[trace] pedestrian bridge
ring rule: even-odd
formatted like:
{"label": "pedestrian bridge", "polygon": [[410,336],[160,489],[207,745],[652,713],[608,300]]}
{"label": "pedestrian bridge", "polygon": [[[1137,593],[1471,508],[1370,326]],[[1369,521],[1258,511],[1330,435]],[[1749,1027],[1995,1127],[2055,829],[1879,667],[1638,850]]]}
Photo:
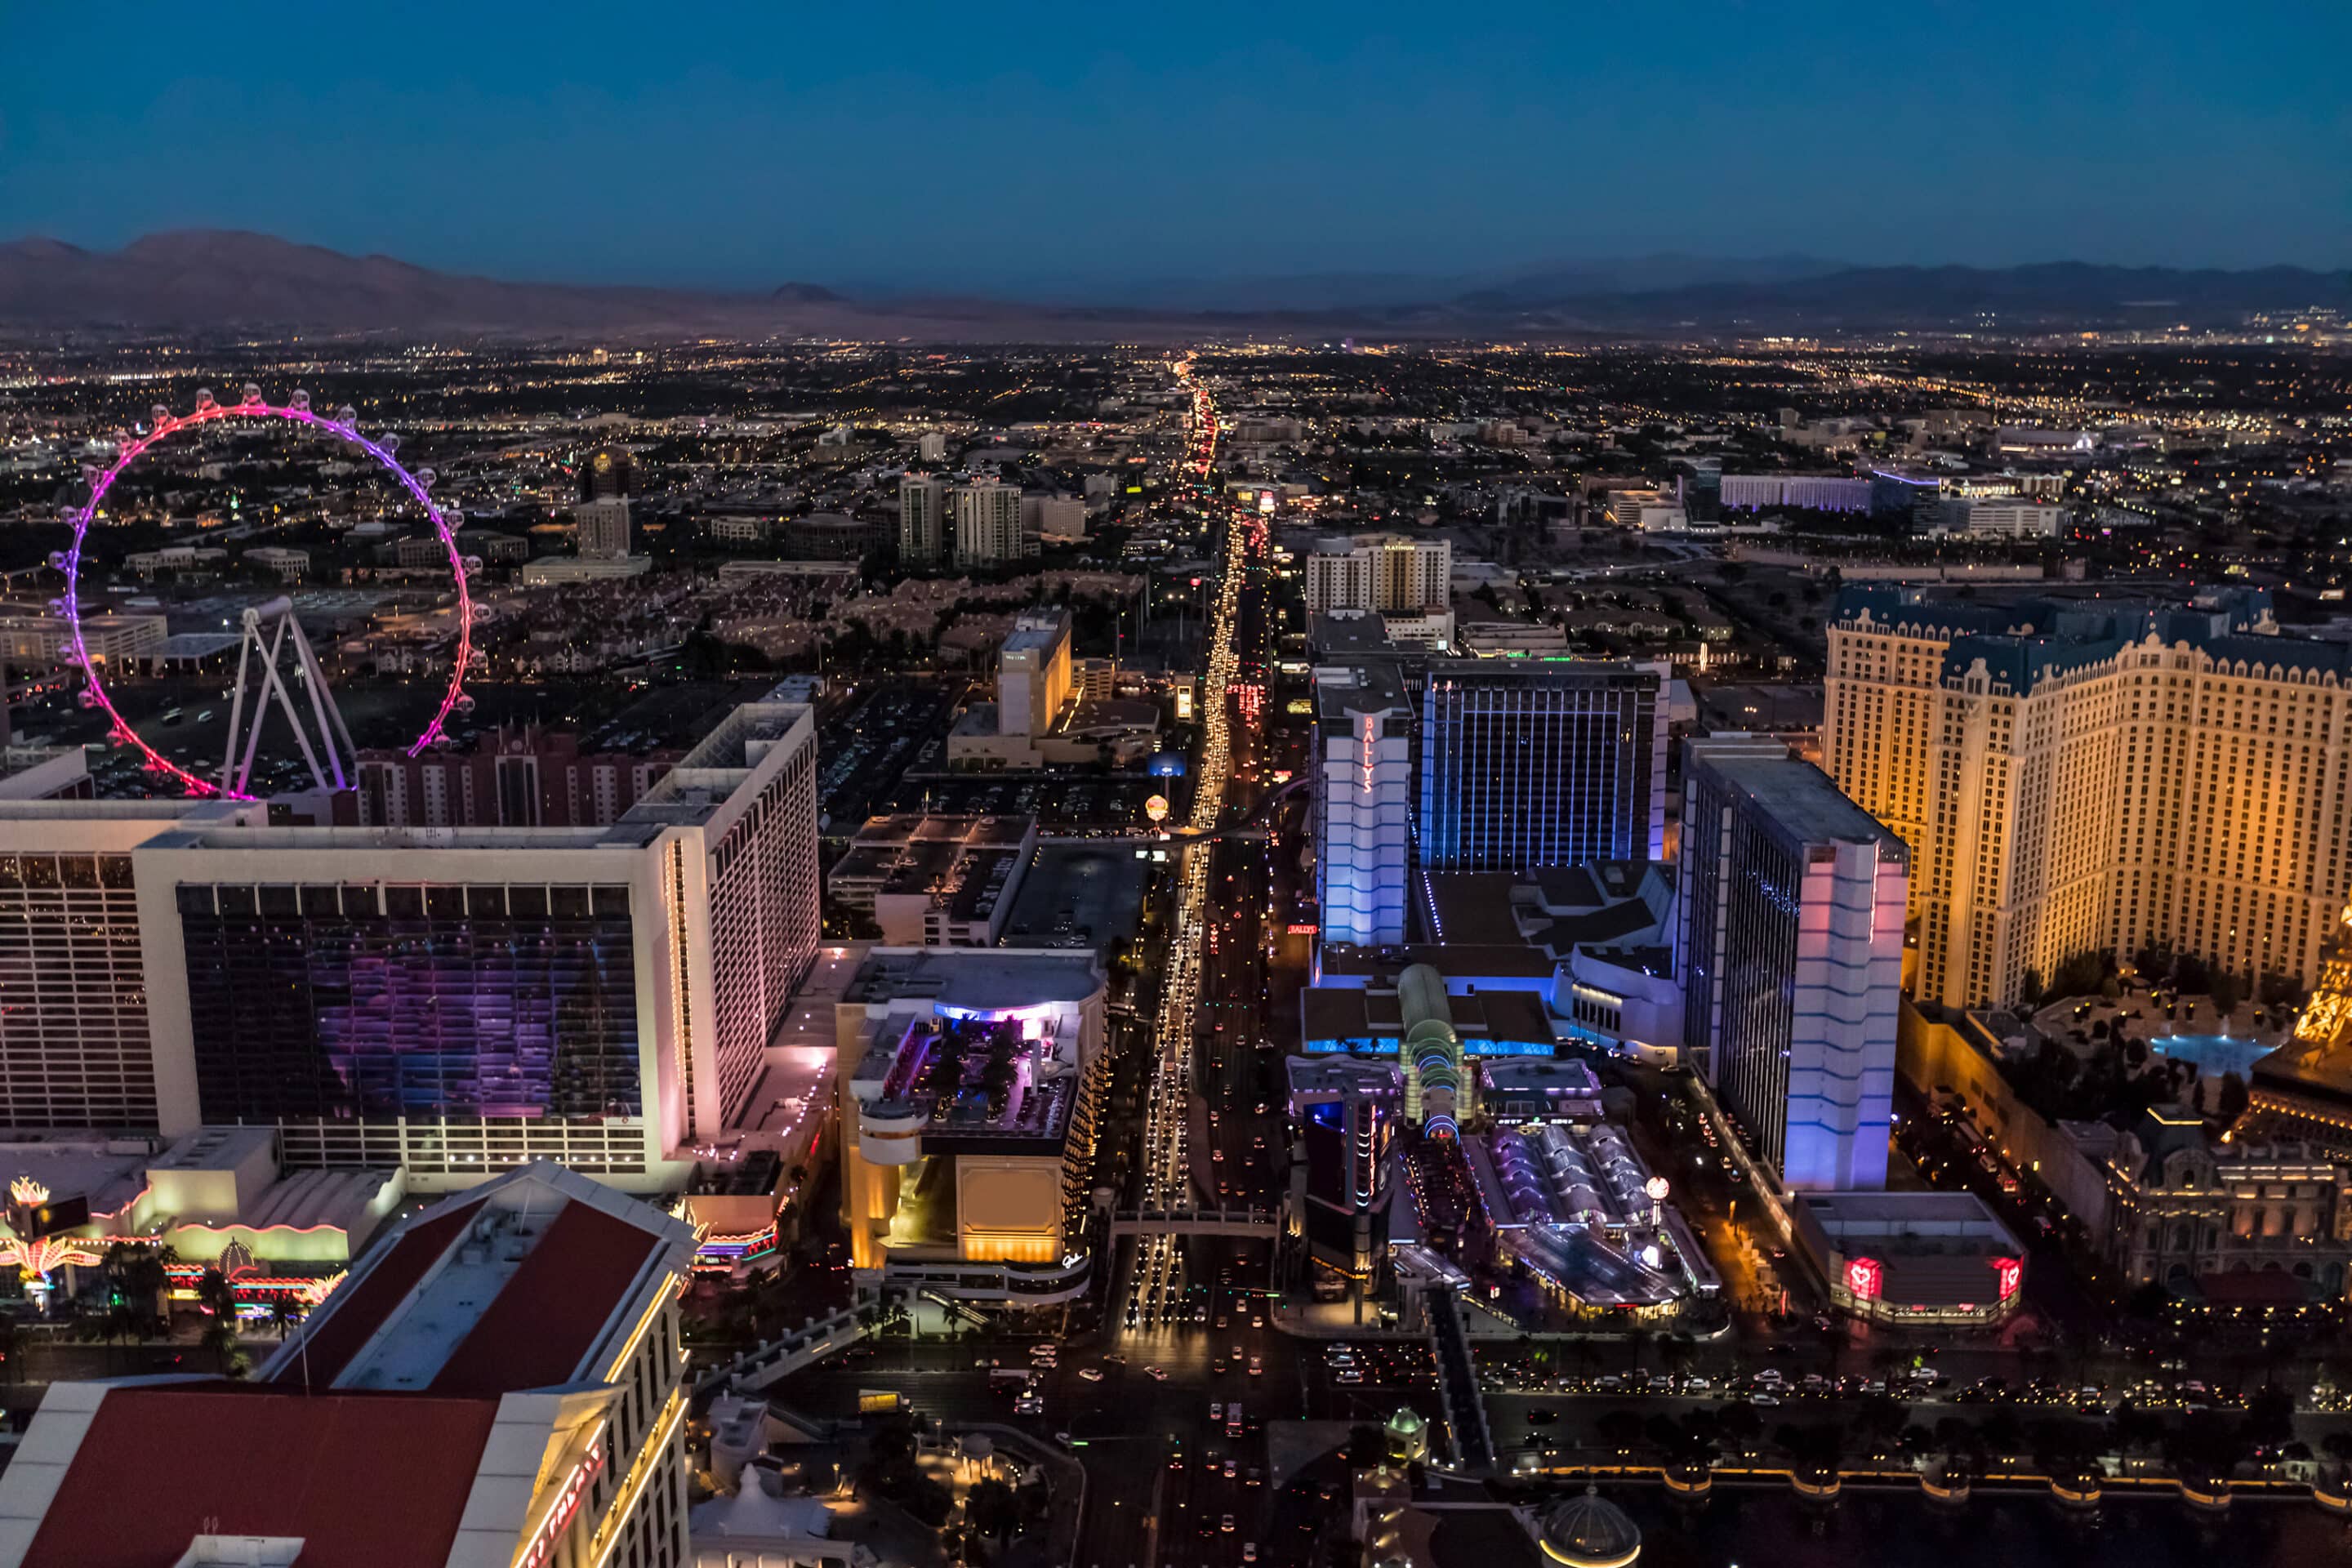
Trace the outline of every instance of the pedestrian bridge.
{"label": "pedestrian bridge", "polygon": [[1248,1207],[1180,1207],[1142,1209],[1133,1207],[1111,1212],[1113,1236],[1170,1235],[1227,1236],[1272,1236],[1281,1229],[1279,1211]]}
{"label": "pedestrian bridge", "polygon": [[1465,1469],[1483,1472],[1495,1462],[1495,1450],[1475,1361],[1459,1310],[1459,1299],[1453,1289],[1437,1289],[1428,1293],[1432,1347],[1438,1368],[1441,1402],[1453,1436],[1457,1459]]}
{"label": "pedestrian bridge", "polygon": [[740,1352],[706,1377],[704,1386],[730,1384],[738,1394],[754,1394],[864,1337],[865,1331],[855,1309],[845,1309],[828,1317],[811,1321],[797,1330]]}

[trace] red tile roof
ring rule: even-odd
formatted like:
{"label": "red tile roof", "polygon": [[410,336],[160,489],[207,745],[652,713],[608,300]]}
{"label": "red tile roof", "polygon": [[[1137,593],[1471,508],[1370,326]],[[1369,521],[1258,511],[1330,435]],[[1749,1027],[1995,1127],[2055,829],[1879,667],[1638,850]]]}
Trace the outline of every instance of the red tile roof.
{"label": "red tile roof", "polygon": [[[433,1394],[488,1395],[572,1382],[583,1360],[659,1243],[658,1237],[581,1200],[567,1202],[427,1387]],[[599,1377],[605,1369],[594,1366],[581,1375]]]}
{"label": "red tile roof", "polygon": [[293,1358],[274,1378],[275,1384],[328,1387],[439,1258],[460,1237],[481,1204],[478,1199],[412,1226],[364,1275],[330,1296],[306,1331],[307,1353]]}
{"label": "red tile roof", "polygon": [[307,1394],[282,1386],[203,1383],[111,1388],[104,1397],[23,1560],[24,1568],[171,1568],[198,1533],[301,1537],[303,1568],[413,1568],[446,1560],[497,1412],[496,1400],[365,1393]]}

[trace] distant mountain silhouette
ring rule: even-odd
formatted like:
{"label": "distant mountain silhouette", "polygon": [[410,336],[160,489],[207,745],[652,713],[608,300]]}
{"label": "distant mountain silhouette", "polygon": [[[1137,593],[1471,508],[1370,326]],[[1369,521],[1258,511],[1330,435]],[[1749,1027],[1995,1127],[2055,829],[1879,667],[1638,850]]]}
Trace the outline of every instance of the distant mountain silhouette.
{"label": "distant mountain silhouette", "polygon": [[543,333],[628,330],[770,329],[791,324],[782,307],[839,305],[840,296],[813,284],[788,283],[768,297],[644,288],[520,283],[431,270],[385,256],[355,257],[250,232],[194,230],[150,235],[110,253],[93,252],[44,237],[0,245],[0,322],[47,328],[205,329],[227,327],[400,333],[447,331]]}
{"label": "distant mountain silhouette", "polygon": [[1094,303],[1045,304],[955,295],[854,300],[815,283],[790,281],[763,293],[516,282],[436,271],[384,256],[356,257],[249,232],[192,230],[151,235],[113,252],[93,252],[47,237],[0,244],[0,329],[39,331],[298,331],[314,334],[499,334],[521,336],[834,333],[996,340],[1188,336],[1227,330],[1444,336],[1495,331],[1634,336],[2075,327],[2234,322],[2249,312],[2320,304],[2352,305],[2352,273],[2273,268],[2245,271],[2136,268],[2068,263],[2013,268],[1858,268],[1801,256],[1719,260],[1670,255],[1549,266],[1472,279],[1415,280],[1403,274],[1335,274],[1105,289]]}
{"label": "distant mountain silhouette", "polygon": [[1907,327],[1966,327],[1980,321],[1992,327],[2155,325],[2181,321],[2202,324],[2235,320],[2248,312],[2352,301],[2352,274],[2282,267],[2240,271],[2118,267],[2067,262],[2000,268],[1936,267],[1845,268],[1771,280],[1693,282],[1680,287],[1602,290],[1549,286],[1543,280],[1459,297],[1450,306],[1475,315],[1503,314],[1595,330],[1688,326],[1715,331],[1852,331]]}
{"label": "distant mountain silhouette", "polygon": [[1522,309],[1530,303],[1593,297],[1645,293],[1709,286],[1769,287],[1851,270],[1849,263],[1804,256],[1780,256],[1748,258],[1708,258],[1672,253],[1523,268],[1449,297],[1458,307]]}

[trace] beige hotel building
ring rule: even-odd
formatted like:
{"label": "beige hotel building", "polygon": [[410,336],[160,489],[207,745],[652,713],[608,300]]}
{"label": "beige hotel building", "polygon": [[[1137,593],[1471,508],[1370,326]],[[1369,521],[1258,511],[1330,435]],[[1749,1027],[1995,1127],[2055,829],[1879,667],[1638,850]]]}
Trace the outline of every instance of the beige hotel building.
{"label": "beige hotel building", "polygon": [[2015,1000],[2029,969],[2047,980],[2069,955],[2099,949],[2126,956],[2154,943],[2243,975],[2316,979],[2321,945],[2346,905],[2347,724],[2352,722],[2352,647],[2280,634],[2260,590],[2202,590],[2190,601],[2030,598],[1993,605],[1885,584],[1844,589],[1828,637],[1824,763],[1840,787],[1912,846],[1917,998],[1956,1006]]}

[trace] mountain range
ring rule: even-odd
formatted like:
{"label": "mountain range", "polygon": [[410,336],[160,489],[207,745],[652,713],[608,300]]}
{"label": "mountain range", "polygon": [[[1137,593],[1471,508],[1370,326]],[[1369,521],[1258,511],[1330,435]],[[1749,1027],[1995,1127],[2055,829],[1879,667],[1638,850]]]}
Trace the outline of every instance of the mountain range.
{"label": "mountain range", "polygon": [[858,295],[804,281],[753,291],[520,282],[433,270],[380,254],[358,257],[258,234],[196,229],[152,235],[108,253],[38,237],[0,244],[0,329],[24,332],[276,331],[343,335],[679,336],[688,334],[898,336],[972,340],[1181,337],[1242,330],[1325,335],[1451,336],[1498,331],[1543,335],[1703,336],[1962,330],[2008,331],[2239,322],[2248,312],[2352,305],[2352,273],[2282,267],[2234,271],[2058,263],[2009,268],[1859,267],[1802,256],[1727,260],[1659,255],[1446,278],[1377,272],[1168,281],[1078,292],[1055,300]]}

